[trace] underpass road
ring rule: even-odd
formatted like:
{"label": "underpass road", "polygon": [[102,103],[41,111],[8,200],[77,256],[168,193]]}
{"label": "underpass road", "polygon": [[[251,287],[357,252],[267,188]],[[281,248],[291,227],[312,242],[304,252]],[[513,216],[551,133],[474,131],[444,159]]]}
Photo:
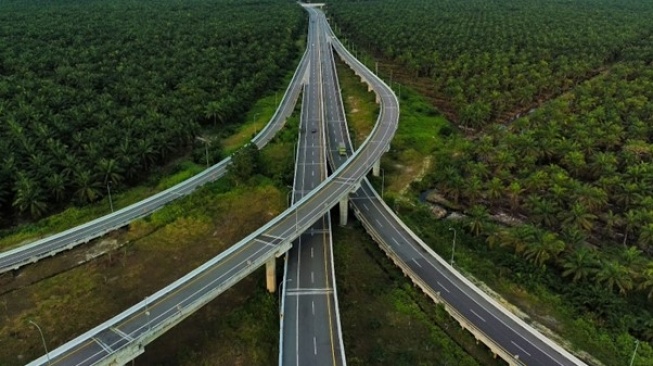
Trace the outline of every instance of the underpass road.
{"label": "underpass road", "polygon": [[[381,102],[384,106],[374,129],[358,151],[340,168],[291,207],[258,230],[191,272],[142,301],[103,323],[50,352],[53,364],[107,365],[118,360],[126,362],[134,358],[149,343],[244,277],[248,275],[271,259],[280,255],[289,249],[293,240],[322,217],[345,196],[358,185],[374,162],[378,160],[386,149],[397,127],[398,108],[394,94],[386,89],[383,83],[374,77],[371,72],[352,59],[352,64],[379,92]],[[114,328],[119,330],[118,334],[126,340],[107,345],[93,340],[104,335],[106,331]],[[29,365],[48,365],[48,357],[42,356]]]}
{"label": "underpass road", "polygon": [[[286,254],[283,280],[280,327],[280,344],[279,365],[295,366],[300,365],[344,365],[344,352],[337,313],[337,298],[332,284],[334,280],[331,262],[331,224],[328,212],[316,222],[297,239],[293,242],[293,246]],[[319,185],[326,177],[327,173],[323,131],[323,103],[321,59],[323,36],[315,21],[317,14],[308,9],[311,20],[309,24],[309,57],[311,61],[311,69],[302,104],[302,116],[301,120],[293,189],[293,198],[299,198]]]}

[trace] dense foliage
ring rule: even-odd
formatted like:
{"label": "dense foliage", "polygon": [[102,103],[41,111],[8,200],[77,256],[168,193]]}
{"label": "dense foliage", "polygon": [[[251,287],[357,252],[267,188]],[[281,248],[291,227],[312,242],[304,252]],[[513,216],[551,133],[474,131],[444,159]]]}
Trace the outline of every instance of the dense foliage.
{"label": "dense foliage", "polygon": [[246,1],[227,0],[155,1],[4,1],[0,5],[0,214],[7,218],[18,213],[35,218],[71,201],[85,204],[105,195],[108,183],[115,189],[134,183],[153,167],[194,146],[204,161],[204,147],[195,139],[203,125],[223,127],[242,120],[241,114],[292,67],[299,52],[296,40],[303,34],[305,18],[301,8],[290,2],[268,0]]}
{"label": "dense foliage", "polygon": [[653,60],[653,50],[641,46],[650,44],[653,28],[653,3],[640,0],[589,0],[567,1],[541,0],[443,0],[433,1],[411,0],[372,0],[366,1],[334,0],[328,11],[345,35],[372,53],[399,64],[435,94],[438,106],[465,126],[476,128],[490,121],[505,120],[518,112],[528,110],[539,101],[555,96],[579,82],[603,70],[606,64],[629,58]]}
{"label": "dense foliage", "polygon": [[[456,203],[465,203],[472,218],[471,229],[478,233],[485,231],[482,224],[488,213],[486,207],[494,211],[501,210],[526,218],[529,224],[513,229],[498,229],[489,236],[488,243],[511,247],[537,264],[558,263],[563,273],[574,281],[589,280],[623,293],[640,289],[653,296],[653,262],[646,262],[641,253],[653,249],[653,67],[647,63],[616,64],[608,74],[583,83],[570,92],[550,102],[527,117],[519,119],[506,128],[491,128],[479,139],[453,142],[456,147],[437,157],[435,170],[428,180]],[[588,243],[607,252],[620,251],[621,260],[601,260],[593,250],[589,250]]]}
{"label": "dense foliage", "polygon": [[[403,80],[421,88],[426,84],[436,95],[436,104],[476,133],[463,138],[453,135],[435,152],[433,169],[417,187],[421,190],[433,187],[450,201],[450,207],[467,213],[464,224],[471,234],[483,239],[499,272],[512,272],[519,284],[542,284],[559,294],[581,314],[589,314],[589,318],[617,335],[629,332],[641,339],[653,341],[650,306],[653,294],[653,251],[653,72],[653,3],[639,0],[612,1],[604,0],[555,1],[551,0],[517,0],[359,1],[335,0],[329,11],[345,36],[380,59],[403,66],[395,69],[395,79],[405,69],[411,74]],[[489,215],[505,212],[523,222],[505,226]],[[542,103],[543,107],[511,122],[510,117]]]}

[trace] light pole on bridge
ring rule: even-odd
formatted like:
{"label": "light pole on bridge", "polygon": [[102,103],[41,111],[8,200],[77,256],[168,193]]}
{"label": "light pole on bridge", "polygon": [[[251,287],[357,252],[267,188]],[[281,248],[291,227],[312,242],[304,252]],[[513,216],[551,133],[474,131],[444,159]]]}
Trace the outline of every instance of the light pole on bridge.
{"label": "light pole on bridge", "polygon": [[454,256],[456,240],[456,236],[457,232],[455,228],[451,227],[448,229],[454,233],[452,247],[451,258],[450,263],[452,267],[454,263]]}
{"label": "light pole on bridge", "polygon": [[36,327],[40,335],[42,342],[46,355],[48,365],[51,365],[51,361],[49,353],[47,347],[44,335],[41,328],[40,327],[37,323],[31,320],[28,320],[28,322]]}

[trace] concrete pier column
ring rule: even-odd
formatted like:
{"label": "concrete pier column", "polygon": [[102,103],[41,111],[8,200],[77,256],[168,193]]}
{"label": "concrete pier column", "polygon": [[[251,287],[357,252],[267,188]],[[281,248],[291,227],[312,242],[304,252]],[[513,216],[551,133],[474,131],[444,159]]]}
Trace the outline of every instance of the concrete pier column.
{"label": "concrete pier column", "polygon": [[375,177],[379,177],[380,173],[380,160],[378,160],[373,164],[372,171],[372,175]]}
{"label": "concrete pier column", "polygon": [[340,212],[340,226],[344,226],[347,224],[348,220],[348,197],[346,197],[341,200],[339,204]]}
{"label": "concrete pier column", "polygon": [[267,290],[271,293],[277,292],[276,291],[277,282],[276,275],[276,258],[274,257],[267,262],[266,263],[266,284]]}

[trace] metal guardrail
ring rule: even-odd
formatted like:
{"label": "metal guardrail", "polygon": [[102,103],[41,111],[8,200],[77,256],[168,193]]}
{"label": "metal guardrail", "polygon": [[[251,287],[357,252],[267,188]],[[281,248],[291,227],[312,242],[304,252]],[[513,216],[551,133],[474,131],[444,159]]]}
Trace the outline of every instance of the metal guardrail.
{"label": "metal guardrail", "polygon": [[[397,267],[416,285],[429,297],[435,302],[443,304],[446,311],[453,318],[465,329],[472,333],[476,339],[481,341],[489,347],[492,352],[498,355],[512,366],[526,366],[523,362],[515,358],[513,354],[506,350],[499,344],[493,341],[491,337],[475,326],[442,297],[438,291],[436,291],[420,278],[401,258],[392,248],[391,244],[389,243],[376,231],[367,218],[358,207],[354,203],[354,213],[361,223],[367,232]],[[390,213],[391,210],[372,187],[369,181],[365,180],[362,184],[367,185],[377,201]]]}
{"label": "metal guardrail", "polygon": [[[111,213],[75,227],[19,247],[0,253],[0,273],[16,270],[25,265],[36,262],[39,260],[73,248],[121,227],[125,226],[137,219],[148,215],[170,202],[193,192],[198,187],[221,177],[226,173],[226,168],[231,162],[231,157],[227,157],[220,162],[212,166],[192,177],[174,186],[138,202]],[[271,133],[276,133],[285,123],[286,118],[292,113],[298,94],[297,84],[301,81],[307,68],[307,52],[305,51],[276,111],[268,123],[252,140],[260,149],[272,139]],[[85,232],[89,232],[82,236],[68,239],[68,237]]]}
{"label": "metal guardrail", "polygon": [[[229,286],[250,273],[273,256],[278,256],[289,248],[292,241],[354,189],[366,173],[385,151],[397,127],[398,114],[386,118],[386,108],[382,108],[376,124],[368,137],[354,154],[328,178],[293,206],[261,228],[226,251],[149,297],[147,301],[142,301],[113,318],[49,353],[51,358],[62,356],[68,352],[74,352],[75,347],[88,345],[103,334],[126,324],[144,323],[145,315],[153,311],[154,306],[162,307],[158,311],[159,315],[152,319],[147,315],[147,329],[142,326],[136,327],[133,332],[120,339],[110,348],[111,352],[91,364],[106,365],[131,359],[141,352],[145,345],[203,305],[210,301]],[[266,252],[259,253],[262,249],[247,258],[246,268],[244,262],[239,262],[234,266],[235,274],[226,282],[221,284],[210,275],[222,264],[235,259],[245,247],[256,242],[257,236],[266,234],[281,239],[269,249],[265,244]],[[384,104],[384,98],[390,98],[396,104],[396,97],[383,81],[379,79],[361,64],[352,61],[353,67],[363,74],[371,84],[377,83],[387,91],[379,101]],[[192,287],[193,281],[210,281],[211,286],[200,297]],[[48,363],[48,357],[42,356],[29,365],[44,365]],[[274,232],[284,223],[289,227],[279,232]],[[320,203],[313,206],[311,201],[320,198]],[[187,296],[181,294],[189,291],[194,291]],[[285,221],[295,221],[293,226]],[[298,211],[304,211],[300,218]]]}
{"label": "metal guardrail", "polygon": [[[437,303],[442,303],[448,313],[466,329],[490,348],[495,353],[512,365],[517,366],[525,365],[520,359],[508,351],[484,332],[473,324],[450,304],[436,291],[425,282],[392,250],[392,246],[376,231],[354,201],[354,214],[361,222],[370,236],[372,236],[386,254],[402,271],[408,277],[430,297]],[[446,268],[476,293],[527,331],[537,337],[552,348],[573,362],[579,365],[586,365],[555,342],[537,332],[523,321],[508,311],[478,288],[442,259],[399,219],[373,188],[366,178],[361,184],[366,185],[370,192],[374,195],[373,199],[379,202],[390,217],[402,227],[419,246],[433,258]],[[340,42],[339,47],[333,47],[340,55],[344,47]],[[351,147],[351,140],[348,132],[347,138]]]}

